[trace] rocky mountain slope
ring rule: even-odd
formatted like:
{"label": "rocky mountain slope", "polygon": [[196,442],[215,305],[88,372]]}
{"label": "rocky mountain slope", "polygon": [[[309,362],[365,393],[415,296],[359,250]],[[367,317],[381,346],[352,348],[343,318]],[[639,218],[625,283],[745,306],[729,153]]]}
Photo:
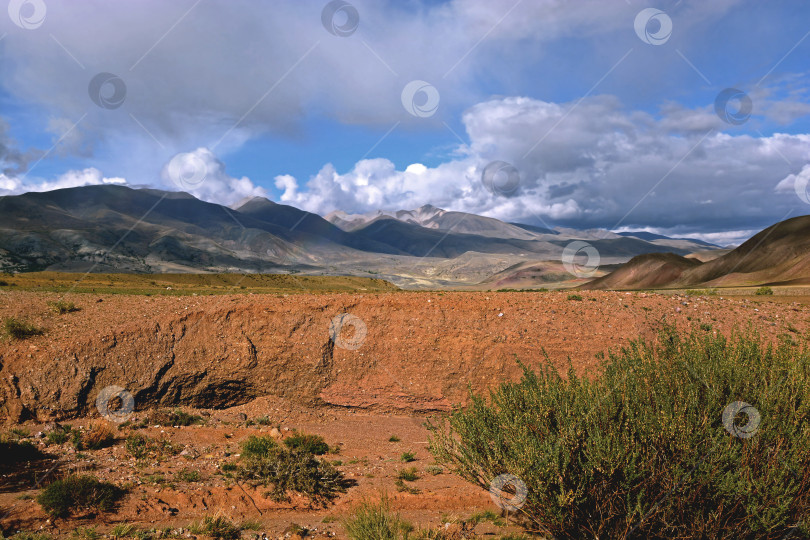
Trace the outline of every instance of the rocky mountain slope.
{"label": "rocky mountain slope", "polygon": [[622,263],[639,254],[667,251],[682,255],[707,248],[701,243],[663,238],[647,239],[601,231],[552,230],[428,206],[413,210],[356,215],[335,212],[325,217],[258,197],[233,208],[205,202],[185,193],[104,185],[0,197],[0,271],[54,270],[92,272],[242,272],[347,275],[382,278],[404,287],[476,287],[495,274],[517,264],[559,261],[565,247],[574,239],[585,239],[599,250],[604,265]]}

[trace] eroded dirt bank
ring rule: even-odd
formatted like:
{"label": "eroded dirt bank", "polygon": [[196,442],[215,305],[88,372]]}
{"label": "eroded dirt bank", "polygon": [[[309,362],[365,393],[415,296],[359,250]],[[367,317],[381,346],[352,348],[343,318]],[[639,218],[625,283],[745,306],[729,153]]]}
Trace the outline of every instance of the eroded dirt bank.
{"label": "eroded dirt bank", "polygon": [[[263,395],[289,399],[310,407],[333,406],[385,413],[444,411],[466,400],[468,384],[478,391],[520,375],[518,360],[532,366],[542,361],[544,350],[561,370],[567,368],[567,357],[579,373],[591,373],[599,367],[595,355],[640,336],[651,337],[664,321],[721,332],[750,323],[766,336],[807,334],[806,305],[719,297],[680,297],[641,293],[581,292],[582,300],[569,299],[567,293],[439,293],[246,295],[190,297],[161,297],[75,294],[65,297],[82,310],[59,315],[47,307],[58,294],[13,292],[0,295],[0,318],[23,318],[44,329],[44,334],[26,340],[0,340],[0,417],[7,422],[72,418],[97,414],[93,403],[100,390],[111,385],[123,387],[133,394],[137,410],[178,404],[202,408],[222,408],[243,404]],[[329,330],[332,319],[344,313],[361,319],[366,331],[346,325],[336,347]]]}

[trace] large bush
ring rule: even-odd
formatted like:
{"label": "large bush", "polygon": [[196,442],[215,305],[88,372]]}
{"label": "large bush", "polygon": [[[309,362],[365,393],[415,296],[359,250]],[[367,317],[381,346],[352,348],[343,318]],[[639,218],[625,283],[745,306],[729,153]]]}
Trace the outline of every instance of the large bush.
{"label": "large bush", "polygon": [[98,512],[111,511],[126,492],[122,489],[110,483],[100,481],[91,476],[72,476],[55,481],[46,487],[36,499],[47,513],[54,517],[66,517],[78,510],[92,510]]}
{"label": "large bush", "polygon": [[667,327],[653,344],[637,341],[606,359],[604,373],[592,380],[577,377],[571,369],[565,379],[548,363],[537,372],[526,370],[521,381],[501,385],[487,400],[475,395],[467,408],[451,415],[449,422],[432,428],[431,451],[468,480],[489,490],[491,481],[502,474],[515,475],[527,485],[527,498],[519,511],[532,527],[561,538],[754,538],[808,538],[810,507],[810,352],[787,339],[774,346],[762,346],[758,334],[735,334],[731,339],[704,334],[680,336]]}

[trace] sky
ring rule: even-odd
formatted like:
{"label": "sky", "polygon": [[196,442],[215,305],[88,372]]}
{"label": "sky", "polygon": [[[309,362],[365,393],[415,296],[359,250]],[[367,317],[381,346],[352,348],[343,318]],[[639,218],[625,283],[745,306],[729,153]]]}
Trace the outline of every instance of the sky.
{"label": "sky", "polygon": [[778,221],[810,212],[810,1],[464,0],[269,0],[264,2],[235,0],[9,0],[7,17],[0,9],[0,195],[104,183],[186,191],[206,201],[232,205],[256,195],[318,213],[410,209],[426,204],[534,225],[648,231],[733,244]]}

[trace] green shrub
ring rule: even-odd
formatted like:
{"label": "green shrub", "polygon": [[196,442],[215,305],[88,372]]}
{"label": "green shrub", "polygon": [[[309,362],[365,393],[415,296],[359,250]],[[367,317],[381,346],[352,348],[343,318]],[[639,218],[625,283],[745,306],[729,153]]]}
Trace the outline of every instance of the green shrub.
{"label": "green shrub", "polygon": [[91,527],[78,527],[71,533],[71,537],[84,540],[98,540],[101,535],[96,531],[95,527],[89,526]]}
{"label": "green shrub", "polygon": [[242,530],[257,531],[261,531],[264,527],[262,523],[258,520],[248,519],[240,523],[240,527]]}
{"label": "green shrub", "polygon": [[409,451],[407,451],[402,453],[400,457],[401,461],[408,463],[408,462],[412,462],[416,460],[416,457],[414,453]]}
{"label": "green shrub", "polygon": [[443,467],[433,464],[426,467],[425,466],[425,471],[434,476],[442,474],[444,471]]}
{"label": "green shrub", "polygon": [[470,516],[465,522],[473,526],[474,527],[480,523],[485,522],[491,522],[497,526],[505,526],[506,524],[500,515],[490,510],[484,510],[476,513]]}
{"label": "green shrub", "polygon": [[201,478],[199,472],[194,470],[188,469],[184,469],[177,472],[175,476],[177,481],[186,482],[199,482]]}
{"label": "green shrub", "polygon": [[374,504],[366,502],[362,503],[352,516],[344,521],[344,529],[348,537],[352,540],[406,540],[413,528],[411,524],[401,519],[398,514],[392,514],[386,497],[380,503]]}
{"label": "green shrub", "polygon": [[687,289],[684,294],[688,296],[716,296],[717,294],[716,289]]}
{"label": "green shrub", "polygon": [[150,484],[162,484],[166,482],[166,479],[164,475],[159,473],[155,473],[147,475],[143,478],[143,481]]}
{"label": "green shrub", "polygon": [[567,300],[576,301],[582,301],[583,299],[584,298],[580,295],[576,294],[570,294],[567,296]]}
{"label": "green shrub", "polygon": [[188,530],[193,534],[203,535],[220,540],[235,540],[240,537],[241,529],[236,525],[223,516],[205,516],[202,521],[191,525]]}
{"label": "green shrub", "polygon": [[149,457],[158,458],[179,453],[181,449],[167,440],[158,440],[142,435],[134,435],[127,437],[125,443],[125,447],[129,454],[139,460]]}
{"label": "green shrub", "polygon": [[294,433],[294,434],[283,440],[284,444],[290,449],[310,453],[314,455],[323,455],[329,452],[330,450],[329,446],[321,436],[309,434]]}
{"label": "green shrub", "polygon": [[[53,537],[51,535],[44,533],[38,533],[23,531],[21,531],[7,538],[10,540],[52,540]],[[0,534],[0,538],[3,538]]]}
{"label": "green shrub", "polygon": [[59,445],[63,444],[68,441],[70,432],[70,428],[64,427],[60,429],[56,429],[52,431],[47,434],[46,439],[48,445]]}
{"label": "green shrub", "polygon": [[404,481],[415,481],[419,479],[419,475],[417,473],[417,469],[414,467],[410,467],[399,471],[397,478]]}
{"label": "green shrub", "polygon": [[241,457],[245,458],[264,457],[268,457],[278,451],[279,447],[275,440],[269,436],[251,436],[241,443]]}
{"label": "green shrub", "polygon": [[26,438],[30,436],[30,431],[20,427],[16,427],[9,430],[9,434],[13,439],[18,440]]}
{"label": "green shrub", "polygon": [[393,443],[398,442],[400,442],[400,438],[399,437],[395,435],[391,435],[388,441]]}
{"label": "green shrub", "polygon": [[21,340],[43,334],[43,330],[23,320],[12,317],[4,319],[3,326],[3,330],[4,334],[13,339]]}
{"label": "green shrub", "polygon": [[117,538],[133,536],[137,530],[135,526],[131,524],[126,524],[122,523],[114,526],[110,531],[110,536]]}
{"label": "green shrub", "polygon": [[288,492],[294,492],[308,497],[316,503],[323,503],[334,499],[338,492],[346,491],[343,475],[328,462],[318,459],[311,453],[295,449],[285,449],[279,446],[270,438],[252,436],[242,443],[241,463],[236,476],[254,485],[260,485],[272,488],[268,495],[275,501],[289,501]]}
{"label": "green shrub", "polygon": [[64,314],[79,311],[80,309],[73,302],[61,301],[48,302],[49,307],[57,314]]}
{"label": "green shrub", "polygon": [[66,517],[70,515],[76,510],[93,510],[99,512],[104,512],[112,510],[123,495],[124,490],[110,483],[102,482],[91,476],[71,476],[64,479],[57,480],[47,486],[37,498],[37,501],[47,513],[53,517]]}
{"label": "green shrub", "polygon": [[767,286],[763,286],[758,289],[755,293],[755,295],[773,295],[773,292],[772,288]]}
{"label": "green shrub", "polygon": [[[522,381],[500,385],[488,401],[475,395],[467,408],[451,415],[448,423],[432,427],[430,450],[467,480],[488,489],[491,481],[501,474],[514,474],[526,484],[529,494],[520,512],[537,527],[558,538],[782,538],[810,514],[810,352],[784,340],[774,346],[762,346],[758,335],[735,333],[731,338],[698,332],[683,337],[667,327],[653,344],[637,340],[605,360],[603,374],[593,379],[578,377],[572,368],[565,379],[548,362],[536,372],[525,369]],[[733,437],[745,415],[722,419],[733,402],[751,402],[762,418],[751,438]]]}

